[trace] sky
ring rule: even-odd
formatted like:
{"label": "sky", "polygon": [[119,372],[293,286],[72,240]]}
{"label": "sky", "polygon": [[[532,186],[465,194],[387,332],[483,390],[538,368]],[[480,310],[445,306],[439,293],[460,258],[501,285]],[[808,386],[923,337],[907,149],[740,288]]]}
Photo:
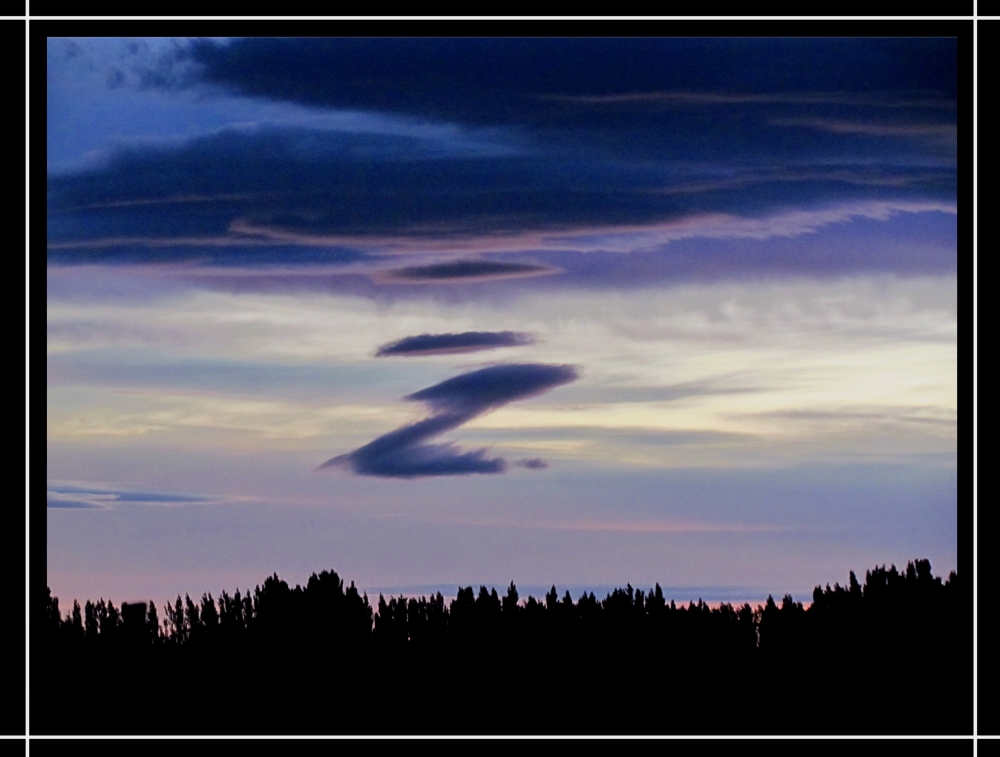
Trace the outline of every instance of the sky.
{"label": "sky", "polygon": [[957,262],[956,41],[948,38],[232,39],[49,39],[47,53],[47,573],[52,593],[62,599],[155,600],[251,587],[275,572],[293,584],[327,568],[376,595],[517,584],[521,593],[661,585],[675,600],[762,601],[769,593],[808,602],[812,589],[876,566],[927,557],[939,576],[956,567]]}

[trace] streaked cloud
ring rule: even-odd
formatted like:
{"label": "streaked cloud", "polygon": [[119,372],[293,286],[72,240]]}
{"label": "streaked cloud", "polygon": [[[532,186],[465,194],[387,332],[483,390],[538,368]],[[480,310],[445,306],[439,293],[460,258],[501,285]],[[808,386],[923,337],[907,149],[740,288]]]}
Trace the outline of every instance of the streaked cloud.
{"label": "streaked cloud", "polygon": [[[407,236],[370,238],[300,235],[234,223],[233,230],[205,247],[196,239],[186,248],[184,239],[138,239],[93,241],[95,255],[71,253],[67,262],[161,263],[155,270],[123,269],[147,278],[151,273],[203,287],[229,286],[240,290],[336,288],[377,296],[382,284],[446,285],[533,282],[548,287],[648,286],[673,281],[797,275],[841,276],[868,271],[893,271],[908,275],[953,271],[957,254],[954,241],[956,206],[952,202],[871,201],[784,212],[759,218],[712,213],[649,226],[582,227],[556,232],[527,231],[515,234],[431,239]],[[437,262],[399,267],[399,258],[417,261],[423,257]],[[394,286],[398,296],[406,296],[407,287]],[[469,260],[469,253],[492,257]],[[782,244],[782,240],[803,239],[797,244]],[[54,267],[62,258],[56,255],[49,262]],[[699,240],[728,244],[699,245]],[[223,254],[210,251],[219,248],[232,248]],[[239,245],[242,238],[250,245],[245,250]],[[77,243],[57,243],[70,248]],[[159,248],[167,249],[161,260]]]}
{"label": "streaked cloud", "polygon": [[844,105],[880,108],[953,108],[957,105],[954,100],[941,97],[926,96],[922,97],[888,91],[880,93],[810,92],[735,93],[703,91],[653,91],[649,92],[628,92],[617,94],[593,95],[547,95],[538,97],[545,99],[573,103],[603,105],[635,104],[698,105],[741,105],[764,104],[820,105]]}
{"label": "streaked cloud", "polygon": [[53,391],[52,401],[57,407],[62,401],[79,402],[82,393],[86,407],[72,414],[50,413],[47,428],[49,440],[83,442],[118,438],[126,441],[145,436],[165,436],[169,438],[190,438],[189,444],[197,446],[221,444],[229,436],[228,444],[234,444],[233,435],[246,440],[265,440],[273,446],[291,445],[332,437],[351,439],[368,433],[380,423],[405,421],[413,415],[397,407],[373,404],[349,403],[325,403],[227,395],[217,391],[106,391],[91,389],[82,391],[68,386],[64,392]]}
{"label": "streaked cloud", "polygon": [[108,509],[117,505],[128,504],[181,505],[226,503],[241,500],[230,496],[211,496],[152,491],[139,491],[127,489],[49,482],[47,489],[47,507],[60,509]]}
{"label": "streaked cloud", "polygon": [[[864,277],[822,280],[809,279],[681,285],[637,291],[537,291],[499,300],[422,298],[384,303],[364,298],[313,293],[289,295],[181,291],[164,298],[49,300],[48,433],[51,442],[86,446],[183,443],[193,448],[298,450],[300,468],[311,469],[334,449],[352,450],[392,430],[422,420],[418,410],[394,399],[439,381],[443,371],[475,369],[448,354],[396,361],[373,357],[374,347],[399,341],[399,334],[495,333],[489,326],[540,336],[548,362],[580,365],[582,377],[556,391],[470,419],[459,431],[463,445],[494,446],[493,457],[571,459],[651,466],[753,464],[856,454],[894,456],[954,449],[957,396],[957,284],[954,277]],[[528,345],[517,347],[517,361],[532,360]]]}
{"label": "streaked cloud", "polygon": [[810,128],[837,134],[852,134],[881,137],[929,138],[954,143],[957,139],[957,126],[953,123],[939,123],[915,122],[903,123],[881,122],[862,122],[845,120],[825,119],[790,118],[772,120],[771,123],[778,126]]}

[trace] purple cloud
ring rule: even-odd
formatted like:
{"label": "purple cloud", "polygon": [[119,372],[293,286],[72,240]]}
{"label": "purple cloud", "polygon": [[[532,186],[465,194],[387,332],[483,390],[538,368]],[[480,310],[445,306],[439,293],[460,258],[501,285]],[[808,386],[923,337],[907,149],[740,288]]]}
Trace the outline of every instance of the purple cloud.
{"label": "purple cloud", "polygon": [[535,341],[534,336],[521,332],[504,331],[500,332],[472,332],[437,334],[424,334],[408,337],[380,346],[376,352],[375,356],[410,356],[464,353],[503,347],[519,346],[531,344]]}
{"label": "purple cloud", "polygon": [[[407,400],[425,402],[434,411],[434,415],[390,432],[351,452],[328,460],[318,468],[349,467],[355,474],[399,478],[476,473],[503,473],[509,466],[503,458],[488,458],[486,448],[464,453],[455,444],[425,444],[427,440],[458,427],[479,415],[513,401],[536,395],[578,378],[578,371],[570,365],[508,364],[485,368],[460,375],[407,396]],[[543,460],[518,461],[522,467],[537,468],[546,467]]]}
{"label": "purple cloud", "polygon": [[529,263],[498,262],[482,260],[459,260],[450,262],[402,268],[385,272],[381,277],[383,281],[401,283],[442,283],[480,281],[511,278],[520,278],[554,273],[558,270],[548,266]]}

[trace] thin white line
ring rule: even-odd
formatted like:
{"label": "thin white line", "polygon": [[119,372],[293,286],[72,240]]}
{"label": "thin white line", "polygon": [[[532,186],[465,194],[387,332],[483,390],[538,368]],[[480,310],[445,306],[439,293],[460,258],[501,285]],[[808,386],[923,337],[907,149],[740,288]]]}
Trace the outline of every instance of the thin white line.
{"label": "thin white line", "polygon": [[[528,734],[490,734],[458,735],[442,732],[427,734],[378,734],[364,733],[336,735],[248,735],[234,734],[196,735],[200,739],[335,739],[356,738],[389,739],[430,738],[479,739],[524,739],[528,738],[557,739],[646,739],[650,738],[665,739],[726,739],[730,740],[757,739],[853,740],[859,737],[876,740],[897,740],[910,734],[828,734],[806,735],[768,734],[722,734],[716,735],[694,734],[646,735],[618,734],[581,735],[573,732],[540,735]],[[191,735],[91,735],[70,735],[32,736],[33,739],[55,740],[100,739],[191,739]],[[921,735],[919,740],[973,740],[969,737],[949,735]]]}
{"label": "thin white line", "polygon": [[977,284],[978,220],[978,172],[977,168],[978,148],[978,129],[977,125],[978,107],[978,68],[977,64],[978,44],[978,22],[973,27],[973,95],[972,117],[973,147],[972,175],[973,183],[973,236],[972,243],[973,289],[973,353],[972,357],[973,399],[972,427],[973,445],[973,489],[972,506],[973,512],[972,559],[973,625],[973,733],[978,735],[978,677],[977,673],[978,661],[978,610],[976,598],[978,585],[977,568],[978,553],[977,548],[978,522],[977,449],[977,415],[978,409],[977,394]]}
{"label": "thin white line", "polygon": [[31,599],[30,585],[30,509],[29,505],[30,437],[29,409],[30,405],[30,326],[29,322],[30,304],[30,259],[29,255],[30,215],[30,131],[29,127],[30,113],[30,79],[29,62],[30,58],[28,24],[25,22],[25,60],[26,68],[25,91],[25,181],[26,185],[25,202],[25,356],[25,400],[25,438],[26,442],[25,471],[25,592],[25,708],[24,738],[27,742],[29,733],[30,683],[29,671]]}
{"label": "thin white line", "polygon": [[47,16],[31,15],[30,19],[45,20],[66,20],[203,21],[277,20],[308,21],[322,20],[343,21],[659,21],[750,21],[754,20],[825,21],[927,21],[970,20],[976,18],[975,14],[963,15],[935,16],[726,16],[587,16],[576,17],[556,16],[338,16],[110,16]]}
{"label": "thin white line", "polygon": [[[29,434],[28,415],[30,376],[28,361],[29,333],[28,325],[30,269],[28,265],[30,200],[28,171],[30,139],[28,125],[30,116],[28,60],[30,56],[28,26],[32,18],[43,20],[233,21],[244,20],[280,20],[301,21],[320,20],[343,21],[659,21],[708,21],[785,20],[798,21],[937,21],[979,19],[977,0],[971,16],[809,16],[586,16],[574,17],[552,16],[443,16],[437,17],[415,16],[372,17],[344,16],[98,16],[32,16],[28,13],[20,16],[0,16],[0,19],[22,19],[26,21],[26,89],[25,93],[26,143],[26,246],[25,321],[26,391],[25,421],[26,437],[26,493],[28,488],[29,452],[27,442]],[[978,243],[977,226],[978,190],[976,160],[978,156],[977,129],[977,76],[978,28],[974,25],[973,38],[973,375],[973,543],[972,554],[974,667],[973,671],[974,749],[977,753],[978,726],[977,629],[977,505],[978,499],[977,476],[977,257]],[[29,693],[30,681],[28,677],[30,597],[29,554],[30,514],[26,495],[25,572],[25,736],[4,737],[4,741],[17,738],[28,741],[32,738],[47,739],[103,738],[178,739],[186,736],[31,736],[29,730]],[[776,738],[766,735],[734,736],[677,735],[661,738]],[[808,735],[804,736],[776,736],[780,738],[847,739],[849,735]],[[268,736],[242,737],[236,738],[289,738],[289,736]],[[228,739],[233,736],[217,735],[202,738]],[[895,739],[893,735],[881,735],[868,738]],[[385,736],[361,735],[362,738],[386,738]],[[945,736],[924,736],[930,739],[953,738]],[[346,738],[350,736],[328,736],[322,738]],[[983,16],[985,20],[1000,16]],[[616,736],[590,738],[622,738]],[[522,738],[517,735],[502,738]],[[430,735],[416,738],[434,738]]]}

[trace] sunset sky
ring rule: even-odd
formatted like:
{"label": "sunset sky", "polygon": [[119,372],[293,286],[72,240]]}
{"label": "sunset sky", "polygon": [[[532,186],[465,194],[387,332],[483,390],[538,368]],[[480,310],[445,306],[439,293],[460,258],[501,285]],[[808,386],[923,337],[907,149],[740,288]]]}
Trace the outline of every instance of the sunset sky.
{"label": "sunset sky", "polygon": [[956,567],[957,252],[956,155],[957,63],[954,39],[92,39],[48,39],[47,581],[59,599],[141,600],[251,587],[274,572],[294,584],[326,568],[377,594],[517,584],[521,593],[661,584],[670,598],[761,601],[770,593],[808,601],[814,584],[846,580],[848,571],[927,557],[940,576]]}

